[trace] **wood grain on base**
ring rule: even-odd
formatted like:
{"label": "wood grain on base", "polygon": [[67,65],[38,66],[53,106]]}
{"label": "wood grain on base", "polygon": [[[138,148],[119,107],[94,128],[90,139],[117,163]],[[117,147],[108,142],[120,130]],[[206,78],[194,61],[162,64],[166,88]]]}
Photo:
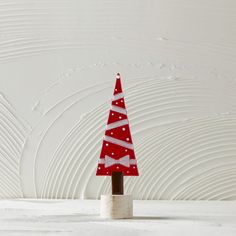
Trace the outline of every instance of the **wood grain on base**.
{"label": "wood grain on base", "polygon": [[119,219],[128,219],[133,217],[133,200],[132,195],[101,195],[101,203],[100,214],[102,218]]}

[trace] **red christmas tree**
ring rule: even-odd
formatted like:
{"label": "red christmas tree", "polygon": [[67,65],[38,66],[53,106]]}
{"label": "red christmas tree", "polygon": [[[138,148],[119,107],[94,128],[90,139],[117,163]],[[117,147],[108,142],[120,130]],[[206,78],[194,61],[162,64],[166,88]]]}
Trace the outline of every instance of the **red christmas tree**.
{"label": "red christmas tree", "polygon": [[122,91],[121,80],[119,72],[116,76],[116,83],[114,91],[110,110],[107,124],[101,152],[96,175],[103,175],[110,176],[114,174],[114,172],[119,172],[123,175],[130,176],[138,176],[137,162],[136,161],[132,139],[130,131],[128,118],[126,109],[125,104],[124,95]]}

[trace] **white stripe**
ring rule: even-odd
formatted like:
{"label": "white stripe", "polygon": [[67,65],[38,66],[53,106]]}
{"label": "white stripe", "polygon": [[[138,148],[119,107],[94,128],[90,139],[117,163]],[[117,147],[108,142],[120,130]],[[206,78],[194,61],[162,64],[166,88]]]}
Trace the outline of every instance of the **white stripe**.
{"label": "white stripe", "polygon": [[131,164],[129,165],[137,165],[137,161],[134,159],[130,159],[129,163]]}
{"label": "white stripe", "polygon": [[108,130],[122,126],[128,124],[128,120],[126,119],[122,120],[119,121],[115,122],[114,122],[110,124],[106,125],[106,130]]}
{"label": "white stripe", "polygon": [[[129,162],[130,165],[137,165],[137,163],[136,159],[130,159]],[[105,164],[105,158],[100,158],[98,161],[99,164]]]}
{"label": "white stripe", "polygon": [[113,100],[112,98],[113,101],[116,100],[120,99],[124,97],[124,94],[122,92],[114,95],[113,96]]}
{"label": "white stripe", "polygon": [[127,114],[126,109],[118,107],[119,106],[112,105],[111,107],[111,111],[112,110],[125,115]]}
{"label": "white stripe", "polygon": [[99,164],[105,164],[105,158],[100,158],[98,161]]}
{"label": "white stripe", "polygon": [[114,144],[116,144],[123,147],[130,149],[134,149],[133,146],[134,145],[127,142],[114,138],[113,138],[109,136],[105,136],[104,139],[105,141],[110,142]]}

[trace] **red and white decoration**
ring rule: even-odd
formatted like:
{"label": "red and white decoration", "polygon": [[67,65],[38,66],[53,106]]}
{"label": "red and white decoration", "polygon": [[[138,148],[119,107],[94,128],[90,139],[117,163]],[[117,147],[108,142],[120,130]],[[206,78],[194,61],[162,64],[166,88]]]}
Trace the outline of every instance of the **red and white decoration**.
{"label": "red and white decoration", "polygon": [[101,152],[96,175],[110,175],[114,172],[123,172],[124,175],[129,176],[138,176],[137,162],[136,161],[132,139],[130,132],[129,123],[126,110],[124,96],[122,90],[120,74],[118,73],[116,76],[116,83],[114,91],[110,110],[107,124]]}

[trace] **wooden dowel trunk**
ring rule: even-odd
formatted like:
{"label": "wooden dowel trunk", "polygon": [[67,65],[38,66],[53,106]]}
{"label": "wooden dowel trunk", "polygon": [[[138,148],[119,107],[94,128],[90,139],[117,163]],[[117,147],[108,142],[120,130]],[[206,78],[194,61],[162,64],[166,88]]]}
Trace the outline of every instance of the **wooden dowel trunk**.
{"label": "wooden dowel trunk", "polygon": [[124,193],[123,174],[123,172],[113,172],[112,175],[112,195],[123,195]]}

